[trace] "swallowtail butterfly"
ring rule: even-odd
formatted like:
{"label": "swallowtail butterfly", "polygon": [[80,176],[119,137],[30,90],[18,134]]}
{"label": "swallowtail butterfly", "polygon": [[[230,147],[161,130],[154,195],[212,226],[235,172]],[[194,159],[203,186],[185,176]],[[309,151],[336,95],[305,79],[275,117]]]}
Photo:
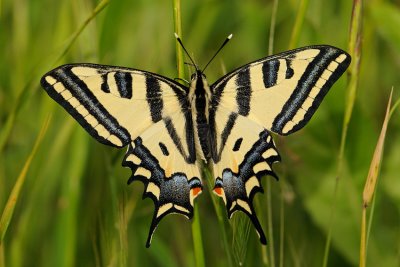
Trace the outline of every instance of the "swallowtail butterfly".
{"label": "swallowtail butterfly", "polygon": [[193,215],[194,200],[203,190],[200,167],[202,159],[212,166],[215,183],[213,192],[224,200],[229,218],[236,211],[242,211],[250,218],[262,243],[266,245],[266,238],[252,204],[256,192],[263,192],[261,177],[268,175],[278,178],[272,170],[272,164],[281,160],[270,133],[288,135],[300,129],[306,125],[335,81],[345,72],[351,61],[350,55],[340,49],[325,45],[315,45],[296,49],[260,59],[243,66],[227,74],[210,86],[203,71],[193,64],[196,69],[187,87],[171,79],[150,72],[128,68],[84,63],[63,65],[50,71],[42,77],[41,84],[48,94],[61,105],[96,139],[104,144],[127,149],[122,165],[131,169],[133,173],[128,182],[139,180],[145,184],[144,196],[154,200],[155,209],[146,245],[149,248],[154,231],[162,218],[171,213],[179,213],[190,219]]}

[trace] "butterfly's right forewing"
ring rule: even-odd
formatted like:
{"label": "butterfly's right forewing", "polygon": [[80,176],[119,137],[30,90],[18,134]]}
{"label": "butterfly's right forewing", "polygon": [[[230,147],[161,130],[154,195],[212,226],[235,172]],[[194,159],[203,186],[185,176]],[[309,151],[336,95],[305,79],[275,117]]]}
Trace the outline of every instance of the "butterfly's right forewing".
{"label": "butterfly's right forewing", "polygon": [[92,64],[71,64],[61,66],[49,72],[42,77],[41,84],[48,94],[60,104],[94,137],[99,141],[106,144],[121,147],[126,145],[154,123],[166,116],[180,112],[180,106],[179,99],[183,99],[185,92],[184,88],[161,76],[137,70],[117,67]]}

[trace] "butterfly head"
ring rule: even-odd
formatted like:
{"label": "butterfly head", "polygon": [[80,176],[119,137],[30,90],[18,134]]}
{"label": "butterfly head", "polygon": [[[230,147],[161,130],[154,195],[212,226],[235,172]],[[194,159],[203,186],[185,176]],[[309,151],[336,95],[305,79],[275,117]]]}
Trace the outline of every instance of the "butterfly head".
{"label": "butterfly head", "polygon": [[196,68],[196,72],[194,72],[191,76],[191,82],[193,82],[199,79],[199,78],[204,79],[207,77],[205,75],[201,70],[197,69]]}
{"label": "butterfly head", "polygon": [[207,81],[206,76],[202,71],[197,69],[191,76],[190,87],[189,98],[194,99],[195,94],[197,98],[203,98],[205,97],[209,99],[210,95],[210,89]]}

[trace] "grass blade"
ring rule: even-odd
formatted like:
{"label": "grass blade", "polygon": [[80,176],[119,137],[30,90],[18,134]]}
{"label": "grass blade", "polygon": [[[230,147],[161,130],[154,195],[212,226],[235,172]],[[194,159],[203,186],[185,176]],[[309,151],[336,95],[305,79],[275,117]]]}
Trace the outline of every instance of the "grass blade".
{"label": "grass blade", "polygon": [[194,253],[196,265],[198,267],[205,267],[205,259],[204,254],[202,236],[201,231],[201,227],[198,204],[194,209],[194,213],[192,225],[193,244],[194,246]]}
{"label": "grass blade", "polygon": [[268,50],[268,55],[272,55],[274,50],[274,42],[276,23],[276,19],[278,7],[279,0],[274,0],[273,3],[271,18],[270,27],[269,41]]}
{"label": "grass blade", "polygon": [[65,47],[55,62],[56,63],[62,59],[70,49],[71,47],[86,27],[103,9],[108,5],[110,0],[102,0],[95,8],[91,14],[86,19],[81,25],[78,29],[69,39]]}
{"label": "grass blade", "polygon": [[[197,267],[205,267],[205,261],[201,230],[201,225],[200,218],[198,210],[198,205],[194,205],[194,213],[192,225],[193,246],[194,250],[195,262]],[[173,6],[174,28],[175,32],[178,36],[182,38],[181,8],[181,0],[173,0]],[[184,69],[184,63],[182,47],[176,41],[176,58],[177,64],[178,78],[183,79],[185,74]]]}
{"label": "grass blade", "polygon": [[346,104],[342,129],[340,148],[338,156],[338,166],[337,175],[335,181],[332,205],[331,209],[330,222],[325,247],[323,262],[323,267],[327,266],[328,262],[332,233],[334,222],[339,183],[340,178],[342,174],[344,155],[348,129],[354,105],[356,97],[356,95],[359,79],[359,75],[361,56],[362,21],[363,11],[363,0],[353,0],[353,7],[350,30],[349,47],[349,52],[352,57],[352,62],[349,68],[349,79],[347,89]]}
{"label": "grass blade", "polygon": [[269,247],[270,265],[271,267],[275,267],[275,252],[274,247],[275,247],[273,235],[273,228],[272,201],[271,182],[272,177],[268,177],[267,184],[267,198],[268,208],[267,212],[268,220],[268,231],[269,235],[268,236],[270,245],[267,247]]}
{"label": "grass blade", "polygon": [[297,14],[294,26],[292,32],[289,45],[289,49],[292,49],[296,47],[297,45],[300,33],[303,23],[309,0],[301,0]]}
{"label": "grass blade", "polygon": [[361,223],[360,258],[359,267],[366,267],[366,258],[368,238],[367,223],[367,209],[373,199],[376,186],[378,179],[379,172],[382,160],[384,146],[388,123],[390,118],[390,111],[393,89],[392,89],[387,106],[385,118],[383,124],[378,141],[376,145],[372,160],[370,166],[366,182],[364,187],[363,196],[362,220]]}
{"label": "grass blade", "polygon": [[[0,152],[2,151],[12,131],[15,121],[15,119],[20,109],[24,102],[28,100],[28,96],[31,92],[30,88],[34,88],[32,87],[33,82],[39,80],[38,76],[40,75],[35,72],[41,68],[35,68],[31,77],[26,83],[22,90],[19,92],[12,110],[8,116],[4,127],[0,130]],[[102,0],[74,34],[68,40],[66,45],[52,65],[53,66],[65,56],[73,44],[82,32],[86,27],[96,16],[100,12],[107,6],[110,0]]]}
{"label": "grass blade", "polygon": [[233,231],[234,233],[232,243],[232,252],[235,259],[235,263],[239,266],[243,266],[246,262],[245,262],[247,250],[249,246],[243,245],[248,243],[251,227],[252,227],[251,222],[246,215],[242,214],[237,214],[231,218]]}
{"label": "grass blade", "polygon": [[[271,177],[267,177],[267,212],[268,236],[270,245],[268,246],[269,250],[269,260],[267,257],[267,250],[266,246],[261,246],[263,264],[266,266],[270,266],[275,267],[275,252],[274,248],[275,248],[273,236],[273,230],[272,207],[271,184]],[[274,50],[274,38],[276,23],[276,18],[278,7],[279,0],[274,0],[273,3],[271,18],[270,27],[269,42],[268,51],[268,55],[272,55]],[[283,224],[283,221],[280,222]]]}
{"label": "grass blade", "polygon": [[24,184],[26,176],[32,161],[41,143],[49,125],[50,117],[45,120],[45,121],[39,133],[32,150],[25,163],[18,177],[9,197],[2,214],[0,221],[0,245],[2,244],[10,222],[13,216],[14,210],[19,198],[19,195]]}
{"label": "grass blade", "polygon": [[[181,12],[181,1],[179,0],[173,0],[173,8],[174,26],[175,34],[176,32],[181,39],[182,37],[182,33]],[[184,66],[184,60],[182,47],[180,46],[178,42],[176,42],[176,60],[177,64],[178,78],[183,79],[185,75]]]}
{"label": "grass blade", "polygon": [[284,266],[284,251],[285,245],[284,247],[285,229],[285,200],[284,202],[285,191],[284,184],[282,185],[283,184],[280,185],[281,191],[280,189],[281,194],[280,205],[280,238],[279,257],[279,266],[282,267]]}
{"label": "grass blade", "polygon": [[[219,231],[222,236],[222,240],[223,246],[225,249],[227,259],[228,263],[227,266],[233,266],[233,260],[231,250],[228,241],[228,233],[225,224],[226,213],[222,205],[221,206],[218,198],[211,196],[211,198],[217,217],[220,230],[221,231]],[[213,188],[214,184],[213,185],[214,179],[214,178],[211,171],[207,168],[205,168],[203,173],[207,183],[208,187],[209,188]],[[211,191],[209,195],[213,194]]]}
{"label": "grass blade", "polygon": [[3,243],[0,242],[0,267],[5,267],[5,261],[4,252],[4,248]]}
{"label": "grass blade", "polygon": [[368,207],[373,197],[376,186],[376,184],[382,157],[384,144],[387,128],[388,123],[390,116],[390,110],[392,95],[393,90],[392,89],[389,99],[385,117],[379,138],[374,152],[365,186],[364,185],[363,198],[363,206]]}

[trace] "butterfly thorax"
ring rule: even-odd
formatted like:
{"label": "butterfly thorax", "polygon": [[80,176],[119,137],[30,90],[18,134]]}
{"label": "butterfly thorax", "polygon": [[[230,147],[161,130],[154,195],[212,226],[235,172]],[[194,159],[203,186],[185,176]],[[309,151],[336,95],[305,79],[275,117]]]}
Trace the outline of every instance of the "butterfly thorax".
{"label": "butterfly thorax", "polygon": [[195,134],[195,143],[197,148],[202,148],[197,150],[198,154],[200,158],[207,161],[210,157],[209,120],[209,113],[208,115],[210,96],[211,94],[209,85],[204,74],[198,69],[192,76],[190,85],[189,94],[189,100],[192,106],[193,126]]}

